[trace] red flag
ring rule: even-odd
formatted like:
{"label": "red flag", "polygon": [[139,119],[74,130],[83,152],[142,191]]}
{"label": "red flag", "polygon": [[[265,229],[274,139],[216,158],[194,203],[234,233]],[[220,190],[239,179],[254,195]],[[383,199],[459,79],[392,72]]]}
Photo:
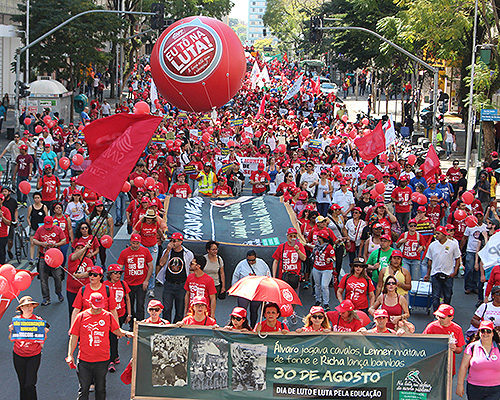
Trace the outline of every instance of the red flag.
{"label": "red flag", "polygon": [[440,166],[440,161],[438,156],[435,150],[433,145],[431,144],[428,151],[426,158],[424,162],[421,166],[423,173],[424,178],[427,179],[433,175],[439,170]]}
{"label": "red flag", "polygon": [[319,94],[320,92],[320,84],[319,75],[318,77],[317,75],[316,80],[312,80],[312,93],[315,94]]}
{"label": "red flag", "polygon": [[262,100],[257,114],[255,118],[256,119],[257,119],[261,116],[260,115],[264,114],[265,110],[265,104],[266,94],[264,94]]}
{"label": "red flag", "polygon": [[382,181],[383,175],[379,168],[378,168],[372,163],[368,163],[364,168],[359,175],[365,179],[370,174],[374,176],[376,180],[381,181]]}
{"label": "red flag", "polygon": [[288,63],[289,62],[288,57],[286,51],[283,56],[283,60]]}
{"label": "red flag", "polygon": [[110,117],[97,120],[86,126],[84,130],[85,138],[89,148],[90,157],[94,162],[78,177],[77,183],[86,187],[111,200],[115,200],[121,190],[124,183],[153,134],[163,118],[149,115],[117,114]]}
{"label": "red flag", "polygon": [[379,154],[386,150],[385,139],[385,135],[382,128],[382,122],[380,121],[374,129],[368,134],[362,137],[355,139],[354,143],[358,148],[361,158],[365,160],[372,160]]}

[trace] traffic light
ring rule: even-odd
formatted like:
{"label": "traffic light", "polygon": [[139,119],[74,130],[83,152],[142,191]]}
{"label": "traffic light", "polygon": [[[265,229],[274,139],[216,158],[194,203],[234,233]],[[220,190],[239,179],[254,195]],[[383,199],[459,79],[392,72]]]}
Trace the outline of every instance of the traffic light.
{"label": "traffic light", "polygon": [[323,33],[322,29],[323,23],[322,17],[318,16],[315,16],[310,19],[310,23],[309,40],[314,43],[320,43],[322,39]]}
{"label": "traffic light", "polygon": [[29,90],[30,86],[23,82],[19,81],[17,83],[17,87],[19,98],[29,97],[31,93]]}
{"label": "traffic light", "polygon": [[151,12],[156,14],[152,16],[151,17],[150,25],[152,29],[163,30],[165,26],[165,21],[164,17],[165,11],[165,7],[163,3],[152,3],[151,8]]}

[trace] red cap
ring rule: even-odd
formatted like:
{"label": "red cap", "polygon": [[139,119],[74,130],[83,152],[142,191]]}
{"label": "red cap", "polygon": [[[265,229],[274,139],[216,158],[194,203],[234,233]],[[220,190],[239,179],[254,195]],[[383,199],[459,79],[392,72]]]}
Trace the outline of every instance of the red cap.
{"label": "red cap", "polygon": [[441,175],[439,178],[440,181],[442,181],[446,180],[446,176],[445,175]]}
{"label": "red cap", "polygon": [[478,330],[479,328],[479,330],[483,329],[487,329],[494,330],[495,327],[494,326],[493,321],[488,320],[484,320],[480,322]]}
{"label": "red cap", "polygon": [[50,145],[51,144],[47,143],[43,146],[46,147],[50,147]]}
{"label": "red cap", "polygon": [[326,229],[322,229],[317,232],[317,236],[320,237],[325,238],[323,239],[327,239],[329,238],[329,234],[327,230]]}
{"label": "red cap", "polygon": [[310,211],[314,211],[316,208],[314,204],[309,204],[307,205],[306,205],[305,209]]}
{"label": "red cap", "polygon": [[417,224],[417,223],[416,219],[413,218],[409,220],[408,223],[408,224],[412,223]]}
{"label": "red cap", "polygon": [[386,240],[392,242],[392,240],[390,236],[391,235],[386,234],[382,234],[384,235],[381,235],[380,239]]}
{"label": "red cap", "polygon": [[85,246],[86,244],[86,242],[82,240],[77,240],[73,243],[73,247],[76,249],[79,246]]}
{"label": "red cap", "polygon": [[141,236],[139,234],[135,233],[136,234],[132,234],[130,240],[132,242],[141,242]]}
{"label": "red cap", "polygon": [[263,170],[264,168],[264,164],[263,163],[259,163],[258,166],[258,170]]}
{"label": "red cap", "polygon": [[121,266],[118,264],[110,264],[108,267],[108,272],[122,272],[123,270],[122,266]]}
{"label": "red cap", "polygon": [[426,207],[424,206],[419,206],[417,209],[417,211],[426,212]]}
{"label": "red cap", "polygon": [[236,316],[242,318],[246,318],[247,316],[247,310],[241,307],[235,307],[231,313],[230,315],[232,316]]}
{"label": "red cap", "polygon": [[391,257],[400,257],[402,258],[403,256],[401,251],[396,249],[391,253]]}
{"label": "red cap", "polygon": [[491,153],[491,156],[494,157],[498,157],[498,152],[495,151]]}
{"label": "red cap", "polygon": [[347,185],[347,181],[345,179],[341,179],[339,182],[339,183],[341,186],[346,185]]}
{"label": "red cap", "polygon": [[319,313],[325,313],[324,308],[320,306],[312,306],[309,312],[309,314],[313,315]]}
{"label": "red cap", "polygon": [[100,200],[98,200],[95,202],[95,206],[102,206],[103,204],[104,203]]}
{"label": "red cap", "polygon": [[351,311],[355,309],[354,305],[351,300],[347,299],[346,299],[336,307],[335,308],[339,313],[349,311]]}
{"label": "red cap", "polygon": [[183,240],[184,238],[183,239],[183,234],[179,232],[174,232],[171,237],[171,239],[179,240]]}
{"label": "red cap", "polygon": [[302,200],[306,200],[308,197],[308,193],[305,191],[301,191],[299,195],[299,199]]}
{"label": "red cap", "polygon": [[101,275],[105,275],[104,274],[102,267],[95,265],[93,267],[92,265],[90,272],[92,273],[96,273]]}
{"label": "red cap", "polygon": [[143,197],[142,197],[140,202],[143,203],[148,203],[148,204],[150,203],[150,199],[146,196],[145,196]]}
{"label": "red cap", "polygon": [[436,228],[436,232],[439,232],[445,235],[449,235],[449,233],[445,227],[443,226],[439,226]]}
{"label": "red cap", "polygon": [[164,309],[164,307],[162,303],[159,300],[153,299],[149,301],[147,308],[148,309],[157,307],[161,309]]}
{"label": "red cap", "polygon": [[21,144],[19,147],[20,150],[28,150],[28,146],[25,144]]}
{"label": "red cap", "polygon": [[44,219],[44,225],[49,226],[53,225],[54,221],[53,217],[51,216],[45,216]]}
{"label": "red cap", "polygon": [[436,316],[444,318],[449,316],[453,316],[454,314],[454,309],[451,305],[445,304],[441,304],[438,308],[434,313]]}
{"label": "red cap", "polygon": [[90,296],[89,300],[91,304],[92,308],[96,309],[105,307],[104,306],[104,299],[103,295],[99,292],[93,292]]}
{"label": "red cap", "polygon": [[353,208],[352,211],[357,211],[361,213],[362,211],[362,209],[361,208],[356,206],[356,207]]}
{"label": "red cap", "polygon": [[437,183],[435,179],[433,178],[431,178],[428,182],[429,186],[431,184],[436,184]]}
{"label": "red cap", "polygon": [[297,232],[296,228],[292,227],[290,227],[289,229],[288,227],[287,234],[288,235],[293,234],[297,234]]}
{"label": "red cap", "polygon": [[343,208],[339,205],[335,203],[333,203],[330,208],[332,210],[338,210]]}
{"label": "red cap", "polygon": [[372,228],[372,229],[376,229],[383,228],[383,225],[377,222],[377,223],[374,224]]}
{"label": "red cap", "polygon": [[191,304],[194,305],[199,304],[203,304],[207,306],[208,308],[208,303],[205,297],[203,296],[195,296],[192,301]]}
{"label": "red cap", "polygon": [[374,311],[374,319],[381,317],[385,317],[388,318],[389,316],[387,310],[383,309],[378,309]]}
{"label": "red cap", "polygon": [[404,175],[404,176],[401,177],[400,176],[399,181],[406,181],[407,182],[408,181],[408,177]]}

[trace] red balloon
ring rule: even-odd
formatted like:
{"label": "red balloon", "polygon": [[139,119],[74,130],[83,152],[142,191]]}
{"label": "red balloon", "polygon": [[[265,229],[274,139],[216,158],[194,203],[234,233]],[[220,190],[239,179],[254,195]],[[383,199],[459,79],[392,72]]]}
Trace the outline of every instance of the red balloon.
{"label": "red balloon", "polygon": [[107,249],[111,247],[113,243],[113,240],[111,236],[109,235],[103,235],[100,240],[101,245],[105,248]]}
{"label": "red balloon", "polygon": [[32,122],[31,118],[26,117],[23,121],[24,125],[29,126]]}
{"label": "red balloon", "polygon": [[35,125],[35,133],[39,134],[40,133],[41,133],[43,129],[41,125],[37,125],[36,127]]}
{"label": "red balloon", "polygon": [[371,189],[370,194],[370,195],[372,199],[376,199],[379,195],[379,194],[376,190],[375,188]]}
{"label": "red balloon", "polygon": [[56,126],[56,121],[53,120],[51,121],[46,125],[51,129],[55,126]]}
{"label": "red balloon", "polygon": [[44,259],[47,265],[52,268],[57,268],[61,266],[63,262],[64,258],[63,253],[57,248],[49,248],[45,253]]}
{"label": "red balloon", "polygon": [[208,133],[204,133],[202,136],[202,141],[206,144],[208,144],[210,140],[210,135]]}
{"label": "red balloon", "polygon": [[7,293],[9,289],[9,285],[7,280],[5,277],[1,276],[0,277],[0,296],[2,296],[2,297]]}
{"label": "red balloon", "polygon": [[375,189],[378,194],[383,194],[385,191],[385,184],[383,182],[379,182],[375,185]]}
{"label": "red balloon", "polygon": [[139,176],[135,178],[134,179],[134,185],[138,188],[142,187],[144,185],[145,181],[143,177]]}
{"label": "red balloon", "polygon": [[233,147],[235,146],[235,142],[231,140],[230,139],[227,143],[228,148],[229,147]]}
{"label": "red balloon", "polygon": [[[233,97],[240,88],[246,71],[246,63],[242,44],[233,30],[225,24],[215,19],[201,16],[193,16],[182,19],[171,25],[165,30],[157,41],[152,51],[150,63],[152,76],[159,92],[171,103],[180,109],[192,111],[208,111],[215,107],[220,107]],[[182,35],[182,40],[177,39]]]}
{"label": "red balloon", "polygon": [[416,202],[420,205],[425,205],[427,202],[427,197],[424,195],[423,194],[419,194],[419,195]]}
{"label": "red balloon", "polygon": [[74,165],[78,166],[82,164],[84,162],[84,158],[81,154],[77,153],[72,157],[72,161]]}
{"label": "red balloon", "polygon": [[361,121],[362,124],[366,126],[369,125],[369,119],[367,118],[363,118]]}
{"label": "red balloon", "polygon": [[302,129],[301,133],[304,135],[309,135],[310,131],[309,128],[306,127]]}
{"label": "red balloon", "polygon": [[50,121],[51,121],[51,117],[48,115],[46,115],[43,119],[43,121],[47,126]]}
{"label": "red balloon", "polygon": [[8,264],[4,264],[1,268],[0,266],[0,276],[3,276],[9,283],[12,282],[16,274],[16,270],[12,265]]}
{"label": "red balloon", "polygon": [[355,129],[354,129],[350,131],[349,136],[351,139],[355,139],[357,137],[357,133]]}
{"label": "red balloon", "polygon": [[348,119],[348,118],[347,114],[344,114],[341,119],[343,119],[341,120],[345,123],[347,123]]}
{"label": "red balloon", "polygon": [[169,139],[165,141],[167,148],[170,149],[174,146],[174,141],[170,139]]}
{"label": "red balloon", "polygon": [[457,209],[454,213],[454,217],[457,221],[461,221],[467,218],[467,214],[465,210]]}
{"label": "red balloon", "polygon": [[31,190],[31,186],[29,182],[27,181],[21,181],[19,184],[19,190],[24,194],[29,194]]}
{"label": "red balloon", "polygon": [[286,151],[286,146],[285,144],[281,144],[277,146],[278,151],[281,153],[285,153]]}
{"label": "red balloon", "polygon": [[134,106],[134,114],[149,114],[150,112],[150,106],[144,101],[138,101]]}
{"label": "red balloon", "polygon": [[144,182],[144,184],[146,187],[155,185],[155,179],[151,177],[147,177]]}
{"label": "red balloon", "polygon": [[465,223],[468,227],[472,228],[478,225],[478,221],[476,216],[470,215],[465,218]]}
{"label": "red balloon", "polygon": [[280,306],[281,317],[285,318],[290,316],[294,314],[293,306],[289,304],[284,304]]}
{"label": "red balloon", "polygon": [[470,205],[474,200],[474,196],[471,192],[467,191],[462,194],[462,199],[464,203]]}
{"label": "red balloon", "polygon": [[67,170],[69,167],[71,162],[70,162],[69,158],[65,157],[61,157],[59,161],[59,165],[63,170]]}
{"label": "red balloon", "polygon": [[412,202],[417,202],[418,198],[420,195],[420,193],[418,192],[414,192],[411,194],[411,198]]}
{"label": "red balloon", "polygon": [[413,166],[416,162],[417,161],[417,157],[413,154],[410,154],[407,159],[408,163]]}
{"label": "red balloon", "polygon": [[126,193],[130,191],[131,187],[130,183],[127,181],[125,181],[122,187],[122,192]]}
{"label": "red balloon", "polygon": [[12,287],[15,291],[20,292],[25,290],[28,289],[31,283],[32,279],[30,274],[26,271],[18,271],[15,276],[12,282]]}

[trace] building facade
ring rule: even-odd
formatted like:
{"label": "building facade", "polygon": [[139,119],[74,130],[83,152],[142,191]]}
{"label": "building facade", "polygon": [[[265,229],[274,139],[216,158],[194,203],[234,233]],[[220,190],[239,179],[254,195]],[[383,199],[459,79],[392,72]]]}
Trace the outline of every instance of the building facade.
{"label": "building facade", "polygon": [[255,41],[262,39],[266,37],[270,34],[264,25],[263,20],[262,20],[266,10],[266,0],[248,0],[249,7],[248,10],[247,40],[247,45],[253,45]]}
{"label": "building facade", "polygon": [[7,93],[12,101],[15,87],[15,75],[12,71],[12,63],[15,59],[16,49],[21,46],[21,37],[23,34],[18,32],[19,28],[12,20],[12,16],[20,13],[17,7],[18,0],[1,0],[0,3],[0,89],[1,97]]}

